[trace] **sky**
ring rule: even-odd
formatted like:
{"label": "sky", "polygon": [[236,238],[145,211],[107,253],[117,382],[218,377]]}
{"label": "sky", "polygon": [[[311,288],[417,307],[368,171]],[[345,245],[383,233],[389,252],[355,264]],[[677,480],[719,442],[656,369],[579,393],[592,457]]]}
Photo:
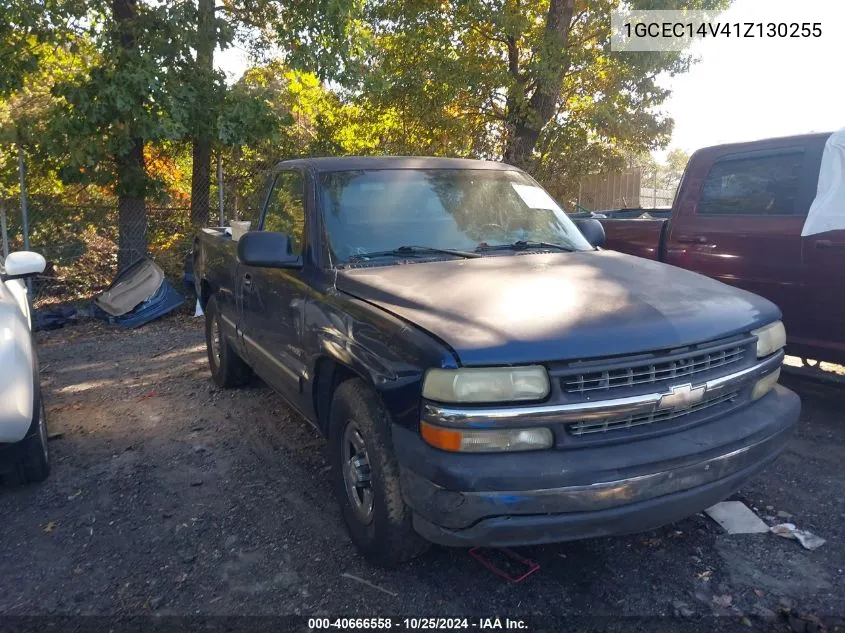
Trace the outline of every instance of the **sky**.
{"label": "sky", "polygon": [[690,51],[701,60],[689,72],[662,82],[674,92],[661,109],[675,119],[675,127],[670,147],[690,151],[709,145],[816,131],[831,131],[845,127],[845,0],[735,0],[731,7],[718,17],[721,22],[820,22],[823,35],[817,39],[734,40],[730,42],[710,40],[695,45]]}
{"label": "sky", "polygon": [[[699,60],[688,73],[673,78],[663,77],[660,83],[674,92],[661,109],[676,121],[673,136],[668,149],[678,148],[690,151],[709,145],[816,131],[831,131],[845,127],[845,0],[735,0],[730,8],[718,17],[721,22],[819,22],[822,30],[821,38],[797,39],[792,38],[708,40],[695,44],[690,52]],[[246,54],[238,48],[230,48],[217,56],[218,64],[233,80],[242,73],[248,62]],[[662,151],[654,153],[660,160],[666,153]]]}

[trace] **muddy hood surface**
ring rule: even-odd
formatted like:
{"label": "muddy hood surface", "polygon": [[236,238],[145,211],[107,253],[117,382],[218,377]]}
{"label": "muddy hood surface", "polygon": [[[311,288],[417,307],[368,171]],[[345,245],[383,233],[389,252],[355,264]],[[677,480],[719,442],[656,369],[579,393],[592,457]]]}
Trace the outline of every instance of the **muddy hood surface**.
{"label": "muddy hood surface", "polygon": [[429,332],[453,349],[464,365],[490,365],[590,358],[642,352],[697,343],[745,332],[780,318],[779,308],[765,299],[689,271],[612,251],[513,255],[360,268],[338,271],[338,289],[382,308]]}

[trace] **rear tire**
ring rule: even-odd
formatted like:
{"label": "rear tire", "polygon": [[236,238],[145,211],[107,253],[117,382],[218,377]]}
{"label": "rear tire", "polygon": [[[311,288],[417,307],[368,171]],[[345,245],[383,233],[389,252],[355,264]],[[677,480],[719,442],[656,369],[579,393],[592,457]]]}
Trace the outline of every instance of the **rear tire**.
{"label": "rear tire", "polygon": [[219,387],[228,388],[240,386],[249,382],[252,376],[252,370],[237,354],[233,349],[223,333],[219,309],[216,297],[212,296],[207,303],[205,310],[205,327],[206,341],[209,364],[213,380]]}
{"label": "rear tire", "polygon": [[48,442],[48,434],[46,412],[43,400],[39,399],[39,403],[36,416],[29,431],[28,436],[19,443],[16,470],[18,481],[22,484],[42,482],[50,475],[50,458]]}
{"label": "rear tire", "polygon": [[330,412],[329,445],[333,487],[352,541],[369,562],[386,567],[394,567],[423,553],[430,545],[413,529],[411,509],[403,501],[400,487],[399,468],[392,447],[392,439],[389,418],[375,393],[361,379],[351,379],[339,384],[334,393]]}

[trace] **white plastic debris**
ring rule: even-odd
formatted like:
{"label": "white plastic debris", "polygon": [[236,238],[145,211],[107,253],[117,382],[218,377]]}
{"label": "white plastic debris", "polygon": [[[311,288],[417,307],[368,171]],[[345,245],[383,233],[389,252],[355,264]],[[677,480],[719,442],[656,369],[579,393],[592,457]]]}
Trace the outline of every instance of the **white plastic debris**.
{"label": "white plastic debris", "polygon": [[812,550],[816,549],[826,542],[824,539],[805,530],[797,529],[795,525],[791,523],[783,523],[774,526],[770,529],[772,533],[785,538],[798,540],[805,549]]}
{"label": "white plastic debris", "polygon": [[737,501],[724,501],[707,508],[704,512],[726,530],[730,534],[765,533],[769,531],[768,525],[759,518],[754,512],[741,502]]}
{"label": "white plastic debris", "polygon": [[201,306],[200,301],[201,300],[197,299],[194,317],[200,317],[204,316],[204,312]]}

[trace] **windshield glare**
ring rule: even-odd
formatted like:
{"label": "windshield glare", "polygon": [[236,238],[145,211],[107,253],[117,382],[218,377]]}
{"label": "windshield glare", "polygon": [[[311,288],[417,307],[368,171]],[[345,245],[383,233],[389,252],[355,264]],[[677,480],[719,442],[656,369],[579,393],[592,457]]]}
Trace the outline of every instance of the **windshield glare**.
{"label": "windshield glare", "polygon": [[547,193],[521,172],[497,170],[434,169],[430,170],[387,169],[379,170],[329,172],[321,175],[319,181],[319,197],[330,246],[338,263],[347,262],[349,258],[411,245],[443,249],[474,251],[479,247],[508,245],[518,241],[552,243],[576,250],[590,250],[591,247],[572,222]]}

